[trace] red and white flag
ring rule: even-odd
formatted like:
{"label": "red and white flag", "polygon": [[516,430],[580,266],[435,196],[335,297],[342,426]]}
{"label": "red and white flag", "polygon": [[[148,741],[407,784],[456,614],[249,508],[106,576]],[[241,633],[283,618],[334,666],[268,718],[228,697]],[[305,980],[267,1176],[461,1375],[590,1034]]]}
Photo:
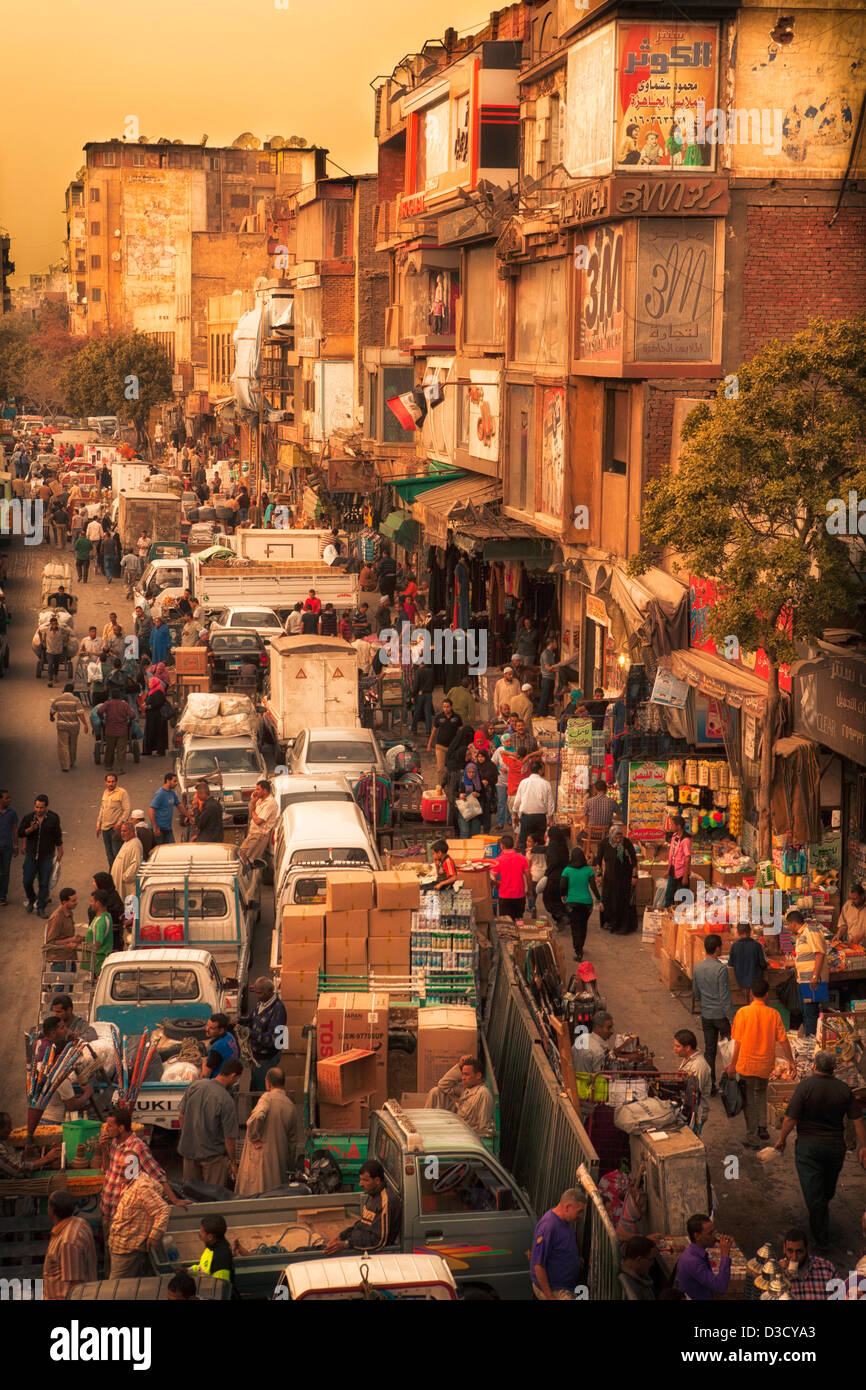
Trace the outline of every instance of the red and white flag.
{"label": "red and white flag", "polygon": [[426,414],[426,404],[424,409],[419,405],[415,392],[410,391],[387,400],[387,405],[401,425],[406,430],[414,430],[419,428]]}

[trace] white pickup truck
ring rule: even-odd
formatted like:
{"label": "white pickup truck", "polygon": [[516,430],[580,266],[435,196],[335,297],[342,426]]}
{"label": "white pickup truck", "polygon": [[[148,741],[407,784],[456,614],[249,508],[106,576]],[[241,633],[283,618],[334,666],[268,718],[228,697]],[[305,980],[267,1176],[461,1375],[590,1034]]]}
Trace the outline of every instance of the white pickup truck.
{"label": "white pickup truck", "polygon": [[[232,1010],[234,995],[228,994],[216,963],[209,951],[186,948],[165,947],[112,953],[106,960],[95,986],[90,1006],[90,1022],[94,1025],[114,1023],[122,1038],[138,1038],[145,1029],[161,1029],[165,1042],[159,1051],[164,1055],[186,1039],[204,1040],[204,1025],[212,1013]],[[183,1094],[193,1077],[192,1064],[177,1063],[168,1054],[159,1080],[144,1082],[135,1105],[134,1120],[168,1129],[179,1129],[179,1109]]]}
{"label": "white pickup truck", "polygon": [[203,562],[196,556],[155,560],[148,565],[136,587],[134,602],[150,610],[151,614],[162,613],[164,606],[180,598],[187,588],[210,616],[228,607],[257,605],[274,610],[283,620],[296,603],[305,601],[311,588],[323,603],[330,602],[339,610],[356,607],[360,585],[357,575],[348,575],[320,563],[300,561],[234,563],[216,558]]}

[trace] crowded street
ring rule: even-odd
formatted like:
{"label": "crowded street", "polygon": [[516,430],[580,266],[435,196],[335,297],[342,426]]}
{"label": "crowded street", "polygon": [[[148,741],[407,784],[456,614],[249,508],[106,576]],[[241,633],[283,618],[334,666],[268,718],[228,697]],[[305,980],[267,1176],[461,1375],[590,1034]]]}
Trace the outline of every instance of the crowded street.
{"label": "crowded street", "polygon": [[[231,1367],[284,1302],[506,1301],[591,1303],[594,1332],[629,1330],[620,1369],[640,1370],[652,1335],[665,1373],[691,1362],[834,1367],[842,1304],[866,1300],[866,500],[866,122],[851,80],[866,52],[865,10],[683,9],[520,0],[492,12],[460,0],[423,20],[388,0],[247,13],[172,11],[174,46],[210,77],[193,96],[153,32],[91,1],[106,91],[76,106],[63,133],[33,137],[41,175],[24,198],[23,129],[0,152],[6,194],[0,228],[0,1301],[20,1302],[39,1359],[168,1372],[200,1368],[200,1342],[178,1345],[174,1301],[234,1303],[222,1334]],[[102,33],[116,28],[140,49],[140,71],[122,84]]]}

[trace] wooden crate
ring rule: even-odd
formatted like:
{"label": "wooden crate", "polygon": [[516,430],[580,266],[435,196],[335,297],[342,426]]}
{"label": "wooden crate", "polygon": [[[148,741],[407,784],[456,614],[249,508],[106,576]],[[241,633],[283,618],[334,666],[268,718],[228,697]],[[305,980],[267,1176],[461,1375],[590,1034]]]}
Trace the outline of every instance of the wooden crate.
{"label": "wooden crate", "polygon": [[178,647],[174,649],[173,654],[174,662],[178,677],[206,677],[208,673],[207,664],[208,650],[204,647],[196,646],[194,647]]}

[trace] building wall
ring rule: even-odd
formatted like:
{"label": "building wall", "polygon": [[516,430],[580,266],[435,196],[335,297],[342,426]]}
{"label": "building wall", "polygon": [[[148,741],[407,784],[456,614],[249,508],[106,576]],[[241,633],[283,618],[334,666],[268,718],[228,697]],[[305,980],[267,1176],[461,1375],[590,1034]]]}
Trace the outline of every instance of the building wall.
{"label": "building wall", "polygon": [[355,254],[356,272],[354,281],[355,361],[355,401],[356,409],[362,404],[363,392],[362,362],[365,347],[381,345],[385,340],[385,318],[390,299],[389,288],[388,255],[375,251],[375,220],[377,204],[381,195],[377,179],[371,176],[357,180],[355,200]]}
{"label": "building wall", "polygon": [[207,362],[207,320],[208,300],[213,296],[228,296],[236,289],[243,291],[252,290],[257,278],[268,276],[270,271],[266,240],[262,234],[230,234],[196,233],[192,238],[192,254],[189,315],[190,319],[190,359],[195,365],[204,366]]}

